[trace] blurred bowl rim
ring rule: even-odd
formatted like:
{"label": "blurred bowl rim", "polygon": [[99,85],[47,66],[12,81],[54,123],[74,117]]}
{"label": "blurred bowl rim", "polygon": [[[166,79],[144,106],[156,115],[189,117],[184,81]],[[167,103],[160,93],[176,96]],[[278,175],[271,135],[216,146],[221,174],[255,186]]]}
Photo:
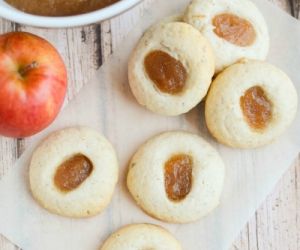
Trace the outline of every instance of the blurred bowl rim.
{"label": "blurred bowl rim", "polygon": [[4,2],[0,4],[0,16],[8,20],[22,24],[38,27],[51,28],[63,28],[81,26],[90,24],[102,21],[108,19],[117,15],[125,11],[139,3],[142,0],[122,0],[115,3],[104,8],[94,11],[82,14],[70,16],[58,17],[54,17],[40,16],[26,13],[19,10],[11,6],[3,0],[1,1]]}

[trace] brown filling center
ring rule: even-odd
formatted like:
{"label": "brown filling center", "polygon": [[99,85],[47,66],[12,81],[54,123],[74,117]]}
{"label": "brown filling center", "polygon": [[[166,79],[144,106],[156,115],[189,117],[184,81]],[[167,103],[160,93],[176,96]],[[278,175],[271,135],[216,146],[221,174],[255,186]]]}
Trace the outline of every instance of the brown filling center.
{"label": "brown filling center", "polygon": [[185,68],[183,64],[178,60],[174,58],[167,53],[162,51],[157,50],[149,53],[146,57],[144,61],[145,68],[147,73],[149,77],[155,84],[157,88],[161,91],[165,93],[172,94],[176,94],[180,93],[183,89],[185,85],[187,78],[187,73]]}
{"label": "brown filling center", "polygon": [[271,120],[272,118],[272,103],[270,102],[265,94],[264,90],[260,87],[259,86],[255,86],[250,88],[249,88],[245,93],[240,99],[240,104],[245,117],[246,118],[248,123],[252,128],[257,129],[264,129]]}
{"label": "brown filling center", "polygon": [[248,21],[235,15],[223,13],[219,15],[215,16],[212,22],[215,27],[214,32],[220,37],[224,39],[229,42],[242,47],[250,46],[254,41],[256,37],[256,33],[252,24]]}
{"label": "brown filling center", "polygon": [[188,155],[183,154],[179,154],[170,158],[165,164],[165,189],[169,199],[175,201],[179,201],[185,198],[189,193],[191,189],[192,185],[192,170],[193,164],[192,157]]}
{"label": "brown filling center", "polygon": [[72,191],[82,184],[90,175],[93,170],[93,165],[91,161],[85,156],[81,154],[77,154],[62,163],[57,169],[54,178],[54,182],[55,184],[61,191],[66,192]]}

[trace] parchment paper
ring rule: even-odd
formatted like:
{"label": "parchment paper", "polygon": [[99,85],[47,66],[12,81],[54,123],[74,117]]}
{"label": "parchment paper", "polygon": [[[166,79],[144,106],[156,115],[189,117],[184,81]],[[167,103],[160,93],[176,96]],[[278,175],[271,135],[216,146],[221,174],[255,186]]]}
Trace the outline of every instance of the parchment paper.
{"label": "parchment paper", "polygon": [[[98,249],[105,238],[113,231],[126,224],[148,222],[162,225],[171,231],[182,243],[184,249],[195,250],[205,249],[214,250],[227,249],[234,239],[239,231],[290,165],[299,152],[300,144],[300,137],[299,133],[300,119],[299,113],[293,126],[275,144],[256,150],[234,150],[218,144],[210,137],[205,126],[202,104],[187,115],[171,118],[156,115],[139,106],[133,97],[128,86],[126,73],[128,56],[142,33],[149,25],[166,16],[180,13],[190,0],[160,1],[156,0],[138,21],[136,27],[126,38],[120,47],[99,71],[95,77],[62,112],[54,124],[42,133],[31,138],[31,144],[9,173],[0,182],[0,232],[13,242],[26,250],[90,250]],[[205,218],[195,223],[186,225],[174,225],[162,223],[146,215],[137,207],[128,193],[125,186],[125,172],[129,159],[141,143],[150,137],[160,132],[173,129],[184,129],[189,131],[196,132],[212,143],[220,152],[227,166],[227,174],[221,204],[215,211]],[[32,198],[28,188],[28,163],[33,149],[41,139],[52,131],[71,125],[85,125],[93,127],[104,133],[111,141],[117,150],[120,164],[120,179],[112,202],[103,214],[89,219],[69,219],[51,214],[39,206]],[[262,0],[255,0],[268,22],[271,36],[271,50],[268,60],[286,71],[297,86],[300,94],[300,24],[277,8]]]}

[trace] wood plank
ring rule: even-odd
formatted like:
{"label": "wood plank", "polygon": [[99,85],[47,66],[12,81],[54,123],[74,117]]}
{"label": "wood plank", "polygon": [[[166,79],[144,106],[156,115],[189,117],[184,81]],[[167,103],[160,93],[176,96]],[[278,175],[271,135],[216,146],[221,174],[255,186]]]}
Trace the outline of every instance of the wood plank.
{"label": "wood plank", "polygon": [[300,155],[294,165],[283,177],[277,185],[275,189],[261,206],[237,238],[230,250],[292,250],[300,249],[300,220],[299,222],[300,211]]}
{"label": "wood plank", "polygon": [[291,8],[291,12],[293,16],[299,19],[300,19],[300,0],[289,0],[289,1]]}

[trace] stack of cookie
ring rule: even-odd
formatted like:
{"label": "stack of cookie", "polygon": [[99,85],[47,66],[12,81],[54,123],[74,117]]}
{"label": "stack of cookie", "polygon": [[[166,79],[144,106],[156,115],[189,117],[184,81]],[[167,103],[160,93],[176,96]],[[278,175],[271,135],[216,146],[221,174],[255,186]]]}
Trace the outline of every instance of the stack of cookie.
{"label": "stack of cookie", "polygon": [[183,17],[168,18],[150,28],[139,42],[129,61],[129,82],[133,93],[139,103],[154,112],[164,115],[179,115],[189,111],[203,100],[207,96],[205,104],[205,115],[207,127],[213,136],[220,142],[229,146],[241,148],[254,148],[270,143],[284,132],[292,122],[296,114],[297,108],[297,93],[291,81],[286,74],[276,67],[264,62],[269,51],[269,36],[267,26],[262,15],[253,3],[248,0],[194,0],[188,7]]}
{"label": "stack of cookie", "polygon": [[[250,0],[193,0],[183,15],[164,19],[150,28],[139,41],[129,60],[128,73],[130,87],[138,102],[153,112],[163,115],[174,116],[186,113],[205,99],[205,117],[208,130],[220,143],[237,148],[255,148],[272,142],[286,130],[295,117],[297,109],[297,94],[293,84],[286,74],[279,69],[265,62],[269,47],[269,38],[267,26],[262,15]],[[137,151],[130,161],[127,179],[127,186],[136,203],[148,214],[160,220],[171,223],[187,223],[197,220],[211,212],[219,203],[223,187],[225,168],[219,153],[207,142],[197,135],[182,131],[175,131],[162,133],[149,140]],[[69,128],[52,134],[37,148],[32,158],[30,168],[30,185],[34,198],[45,208],[60,215],[72,217],[83,217],[92,216],[99,213],[108,206],[118,179],[118,161],[113,148],[107,140],[97,132],[88,128]],[[147,224],[135,224],[121,229],[108,238],[101,249],[106,250],[132,249],[181,250],[179,242],[163,228]]]}

